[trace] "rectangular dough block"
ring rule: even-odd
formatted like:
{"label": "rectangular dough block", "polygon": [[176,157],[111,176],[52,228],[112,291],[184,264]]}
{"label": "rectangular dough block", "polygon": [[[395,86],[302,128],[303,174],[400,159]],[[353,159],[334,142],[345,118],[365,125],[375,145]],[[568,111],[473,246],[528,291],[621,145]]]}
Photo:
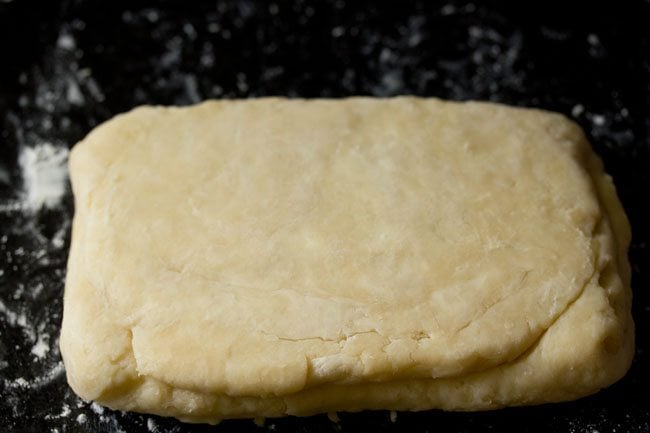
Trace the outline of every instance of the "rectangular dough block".
{"label": "rectangular dough block", "polygon": [[404,97],[391,99],[295,100],[272,98],[242,101],[211,101],[187,108],[141,107],[101,124],[72,150],[70,170],[76,205],[66,285],[61,346],[69,383],[79,396],[113,408],[171,416],[190,422],[217,422],[224,418],[271,417],[369,409],[422,410],[434,408],[469,411],[570,400],[593,393],[621,378],[631,363],[634,341],[627,255],[630,230],[611,181],[578,126],[559,114],[493,104]]}

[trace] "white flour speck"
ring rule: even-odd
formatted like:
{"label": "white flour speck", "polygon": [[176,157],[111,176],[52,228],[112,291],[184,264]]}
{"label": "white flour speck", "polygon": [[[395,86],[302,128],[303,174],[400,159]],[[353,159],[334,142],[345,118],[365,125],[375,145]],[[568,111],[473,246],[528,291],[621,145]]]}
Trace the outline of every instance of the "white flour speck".
{"label": "white flour speck", "polygon": [[78,424],[82,424],[86,423],[87,419],[86,415],[84,414],[79,414],[76,418],[76,420]]}
{"label": "white flour speck", "polygon": [[587,36],[587,40],[589,44],[593,46],[600,45],[600,41],[599,37],[595,34],[590,34]]}
{"label": "white flour speck", "polygon": [[25,388],[29,386],[29,384],[24,378],[20,377],[21,378],[17,378],[14,382],[15,385],[22,388]]}
{"label": "white flour speck", "polygon": [[249,86],[246,80],[246,75],[242,73],[238,73],[236,76],[237,79],[236,84],[237,88],[242,92],[246,92],[249,90]]}
{"label": "white flour speck", "polygon": [[335,38],[337,38],[343,36],[345,32],[344,28],[340,26],[336,26],[338,27],[334,27],[331,31],[331,35]]}
{"label": "white flour speck", "polygon": [[452,4],[448,4],[444,6],[443,6],[440,11],[441,15],[445,16],[454,14],[456,11],[456,7]]}
{"label": "white flour speck", "polygon": [[73,79],[69,79],[68,82],[66,94],[66,98],[71,105],[81,106],[86,101],[83,95],[77,82]]}
{"label": "white flour speck", "polygon": [[100,415],[104,413],[104,408],[96,403],[94,402],[93,402],[90,407],[95,413]]}
{"label": "white flour speck", "polygon": [[62,408],[60,413],[55,415],[51,414],[44,417],[47,419],[51,419],[64,418],[68,417],[71,413],[71,409],[70,408],[67,404],[63,404]]}
{"label": "white flour speck", "polygon": [[157,431],[157,426],[153,419],[149,418],[147,420],[147,427],[149,431],[149,432],[156,433]]}
{"label": "white flour speck", "polygon": [[18,283],[16,286],[16,288],[12,296],[12,298],[16,300],[20,299],[23,295],[25,290],[25,285],[22,283]]}
{"label": "white flour speck", "polygon": [[24,187],[24,198],[26,207],[36,212],[43,207],[54,208],[59,204],[66,190],[68,149],[63,147],[56,147],[50,143],[46,142],[32,147],[23,147],[18,161],[22,171]]}
{"label": "white flour speck", "polygon": [[284,73],[284,68],[281,66],[278,66],[274,67],[270,67],[264,70],[261,76],[262,80],[267,81],[273,80],[274,79],[280,76]]}
{"label": "white flour speck", "polygon": [[191,23],[187,22],[183,24],[183,30],[186,35],[192,40],[196,39],[197,35],[196,31],[194,27]]}
{"label": "white flour speck", "polygon": [[381,96],[385,96],[394,95],[398,93],[400,89],[402,89],[404,83],[401,71],[397,70],[389,70],[382,76],[380,84],[373,89],[374,94]]}
{"label": "white flour speck", "polygon": [[58,38],[57,42],[57,46],[62,49],[67,50],[72,50],[76,47],[76,43],[75,40],[72,35],[71,35],[67,33],[61,33]]}
{"label": "white flour speck", "polygon": [[483,29],[480,28],[476,26],[470,26],[468,30],[470,37],[478,39],[478,38],[482,38],[484,33],[483,34]]}
{"label": "white flour speck", "polygon": [[36,342],[32,348],[31,353],[40,359],[44,358],[50,350],[49,341],[50,337],[49,334],[39,334]]}
{"label": "white flour speck", "polygon": [[[37,298],[41,294],[45,287],[43,283],[39,282],[32,287],[31,291],[31,295],[33,298]],[[40,254],[36,257],[39,258],[45,255],[45,250],[40,250],[38,254]]]}
{"label": "white flour speck", "polygon": [[90,94],[96,101],[101,102],[105,100],[105,96],[103,92],[95,80],[91,77],[88,77],[85,83],[87,89]]}
{"label": "white flour speck", "polygon": [[380,51],[379,61],[382,63],[387,63],[395,58],[392,52],[389,48],[383,48],[381,52]]}
{"label": "white flour speck", "polygon": [[49,370],[40,376],[36,377],[30,384],[31,389],[38,389],[48,385],[63,375],[65,371],[64,367],[63,362],[60,361],[56,364]]}
{"label": "white flour speck", "polygon": [[187,74],[185,77],[184,82],[187,96],[191,103],[196,103],[202,99],[199,93],[197,80],[195,75]]}
{"label": "white flour speck", "polygon": [[577,104],[572,108],[571,113],[573,117],[577,117],[581,115],[584,111],[584,106],[580,104]]}
{"label": "white flour speck", "polygon": [[51,241],[53,246],[58,249],[63,247],[64,245],[64,239],[66,232],[65,228],[61,228],[53,236]]}
{"label": "white flour speck", "polygon": [[397,421],[397,412],[395,411],[390,411],[390,416],[389,414],[390,420],[393,424],[394,423]]}
{"label": "white flour speck", "polygon": [[408,46],[413,47],[417,46],[422,40],[422,34],[420,33],[414,33],[410,36],[409,37],[408,42]]}
{"label": "white flour speck", "polygon": [[149,22],[155,23],[156,22],[159,20],[160,16],[158,12],[159,11],[153,10],[155,9],[150,9],[145,12],[145,16]]}
{"label": "white flour speck", "polygon": [[128,23],[133,22],[134,18],[135,18],[132,12],[127,10],[122,15],[122,21],[126,23]]}
{"label": "white flour speck", "polygon": [[18,326],[24,329],[27,325],[27,316],[23,313],[17,313],[11,310],[0,300],[0,314],[5,316],[6,322],[8,324],[11,326]]}
{"label": "white flour speck", "polygon": [[605,118],[603,115],[595,114],[592,116],[592,120],[595,126],[603,126],[605,123]]}
{"label": "white flour speck", "polygon": [[214,65],[215,61],[212,44],[208,43],[206,43],[203,47],[203,51],[200,57],[200,62],[202,66],[207,67],[211,67]]}
{"label": "white flour speck", "polygon": [[15,201],[17,202],[12,202],[0,204],[0,211],[5,212],[19,211],[23,209],[23,207],[22,203]]}

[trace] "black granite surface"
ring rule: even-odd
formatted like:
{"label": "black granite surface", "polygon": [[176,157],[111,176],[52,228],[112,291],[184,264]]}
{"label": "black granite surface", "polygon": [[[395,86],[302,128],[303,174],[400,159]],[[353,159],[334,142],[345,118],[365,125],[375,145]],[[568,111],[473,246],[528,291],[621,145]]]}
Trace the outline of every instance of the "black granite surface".
{"label": "black granite surface", "polygon": [[[650,19],[650,1],[614,1],[604,4],[565,2],[449,2],[299,1],[62,1],[0,0],[0,432],[224,432],[228,431],[327,432],[380,431],[447,432],[650,432],[649,288],[650,272]],[[399,413],[393,423],[387,411],[340,415],[339,423],[322,416],[268,420],[261,427],[250,421],[227,421],[218,426],[194,426],[152,416],[115,412],[78,400],[67,387],[57,345],[73,202],[69,190],[40,209],[26,182],[30,175],[22,156],[39,147],[62,154],[94,126],[113,115],[140,104],[190,104],[204,99],[282,95],[300,97],[399,94],[427,95],[453,99],[482,99],[555,110],[572,117],[584,128],[615,182],[634,231],[630,255],[633,271],[634,315],[637,326],[637,352],[630,372],[622,381],[594,396],[576,402],[472,414],[439,412]]]}

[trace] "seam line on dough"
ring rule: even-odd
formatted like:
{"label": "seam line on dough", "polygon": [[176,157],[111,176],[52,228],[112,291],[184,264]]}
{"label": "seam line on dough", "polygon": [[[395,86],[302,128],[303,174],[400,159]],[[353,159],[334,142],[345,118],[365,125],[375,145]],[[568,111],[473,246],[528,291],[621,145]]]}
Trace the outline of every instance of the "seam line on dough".
{"label": "seam line on dough", "polygon": [[472,325],[471,324],[480,319],[492,309],[504,301],[508,299],[512,296],[516,294],[526,286],[524,284],[527,278],[527,277],[531,270],[526,270],[523,274],[521,279],[516,290],[508,293],[501,297],[490,305],[484,308],[481,312],[471,319],[466,323],[456,330],[453,331],[454,334],[457,334]]}
{"label": "seam line on dough", "polygon": [[372,330],[354,332],[349,334],[343,335],[337,338],[328,338],[317,336],[298,338],[293,338],[285,337],[263,331],[257,331],[263,335],[270,336],[282,341],[297,342],[315,340],[324,342],[328,342],[341,343],[347,340],[359,335],[370,334],[383,335],[374,329],[370,329]]}

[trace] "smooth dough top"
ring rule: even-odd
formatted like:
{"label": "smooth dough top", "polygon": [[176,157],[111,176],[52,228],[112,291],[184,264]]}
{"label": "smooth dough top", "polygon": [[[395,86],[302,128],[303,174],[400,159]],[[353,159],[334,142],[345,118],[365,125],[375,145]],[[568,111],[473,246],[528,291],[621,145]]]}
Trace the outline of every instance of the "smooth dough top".
{"label": "smooth dough top", "polygon": [[[281,396],[324,385],[461,377],[508,363],[528,351],[592,283],[606,291],[616,317],[625,317],[629,308],[628,270],[624,257],[630,233],[615,197],[602,193],[604,174],[578,127],[560,115],[483,103],[456,103],[407,97],[390,99],[292,100],[272,98],[244,101],[212,101],[188,108],[141,107],[101,125],[73,149],[70,163],[76,210],[68,287],[80,283],[92,288],[66,303],[66,313],[92,298],[101,303],[111,330],[127,333],[129,338],[111,348],[112,366],[127,352],[134,358],[138,375],[154,378],[175,388],[231,396]],[[64,351],[72,353],[75,337],[71,335]],[[65,360],[69,370],[77,360]]]}

